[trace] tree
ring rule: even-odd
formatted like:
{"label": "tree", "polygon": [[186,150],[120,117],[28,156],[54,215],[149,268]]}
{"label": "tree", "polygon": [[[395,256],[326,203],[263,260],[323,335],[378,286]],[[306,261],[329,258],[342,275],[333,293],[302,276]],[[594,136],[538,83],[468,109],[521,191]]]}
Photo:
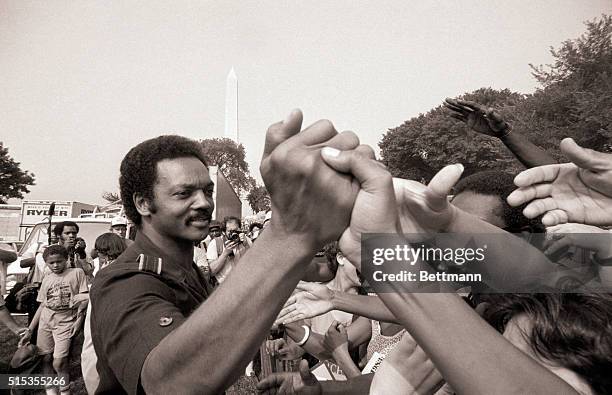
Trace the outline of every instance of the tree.
{"label": "tree", "polygon": [[553,64],[536,66],[531,65],[534,77],[543,86],[527,99],[518,111],[522,117],[518,121],[530,125],[534,133],[532,137],[543,146],[551,146],[557,150],[559,140],[565,137],[573,137],[579,144],[593,149],[610,151],[612,138],[612,16],[602,15],[601,19],[585,22],[587,31],[577,39],[564,41],[558,50],[551,47],[551,54],[555,60]]}
{"label": "tree", "polygon": [[35,185],[35,181],[34,174],[21,170],[19,162],[15,162],[9,155],[8,148],[4,147],[2,142],[0,142],[0,203],[4,204],[8,199],[13,198],[22,199],[24,193],[29,193],[28,185],[29,186]]}
{"label": "tree", "polygon": [[271,202],[269,194],[265,186],[261,185],[253,188],[248,195],[247,198],[249,204],[255,213],[269,210]]}
{"label": "tree", "polygon": [[110,203],[115,203],[122,200],[121,199],[119,193],[115,192],[108,192],[106,191],[102,193],[102,198],[105,200]]}
{"label": "tree", "polygon": [[[603,15],[602,19],[586,22],[587,32],[575,40],[566,40],[558,50],[550,49],[555,60],[552,65],[532,67],[532,73],[541,86],[535,93],[527,95],[513,92],[506,89],[500,91],[487,88],[482,88],[459,97],[495,108],[512,127],[535,144],[543,148],[559,161],[565,161],[559,149],[559,142],[566,137],[572,137],[583,146],[601,151],[612,151],[612,16]],[[465,168],[465,176],[479,170],[496,169],[517,173],[521,167],[499,140],[476,134],[460,122],[450,118],[448,112],[437,106],[425,114],[421,114],[388,131],[379,144],[383,161],[394,176],[428,181],[435,172],[445,165],[452,163],[462,163]]]}
{"label": "tree", "polygon": [[[517,171],[521,166],[506,149],[501,142],[494,138],[478,134],[472,131],[463,123],[451,117],[448,111],[439,106],[426,113],[413,118],[396,128],[388,130],[379,145],[383,162],[394,176],[426,182],[442,167],[451,163],[462,163],[465,168],[464,174],[468,175],[480,170],[497,169],[511,171]],[[514,107],[524,99],[524,95],[506,90],[499,91],[489,88],[483,88],[459,97],[477,102],[497,109],[507,119],[511,121]]]}
{"label": "tree", "polygon": [[248,165],[245,159],[245,150],[243,144],[238,144],[232,140],[227,138],[214,138],[201,141],[209,165],[214,165],[218,167],[229,183],[239,195],[251,191],[255,186],[255,181],[250,174]]}

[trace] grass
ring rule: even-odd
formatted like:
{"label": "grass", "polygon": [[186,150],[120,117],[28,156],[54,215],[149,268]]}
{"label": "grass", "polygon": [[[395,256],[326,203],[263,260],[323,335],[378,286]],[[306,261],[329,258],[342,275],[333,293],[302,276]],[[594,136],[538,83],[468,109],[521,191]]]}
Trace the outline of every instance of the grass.
{"label": "grass", "polygon": [[[85,395],[87,394],[82,377],[80,362],[80,357],[83,341],[83,331],[81,330],[77,336],[73,339],[70,356],[70,376],[72,383],[71,395]],[[0,324],[0,373],[9,373],[10,361],[17,348],[18,337],[4,326]],[[15,320],[23,326],[27,326],[27,316],[14,316]],[[28,390],[26,394],[44,395],[44,390]]]}

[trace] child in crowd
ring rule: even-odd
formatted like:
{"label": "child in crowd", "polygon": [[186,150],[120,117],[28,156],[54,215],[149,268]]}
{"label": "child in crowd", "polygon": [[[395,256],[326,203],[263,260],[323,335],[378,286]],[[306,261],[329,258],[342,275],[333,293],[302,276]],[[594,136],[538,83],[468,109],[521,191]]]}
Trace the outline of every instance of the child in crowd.
{"label": "child in crowd", "polygon": [[[61,395],[66,395],[70,393],[69,370],[68,358],[72,338],[79,329],[83,321],[88,299],[88,289],[86,276],[82,269],[76,268],[67,268],[68,252],[62,245],[51,245],[43,252],[43,258],[50,271],[43,280],[36,300],[41,303],[29,327],[28,332],[21,341],[21,343],[29,341],[33,329],[38,325],[37,344],[40,353],[43,357],[43,373],[52,375],[56,374],[65,377],[66,383],[60,386]],[[46,394],[57,394],[56,387],[47,387]]]}

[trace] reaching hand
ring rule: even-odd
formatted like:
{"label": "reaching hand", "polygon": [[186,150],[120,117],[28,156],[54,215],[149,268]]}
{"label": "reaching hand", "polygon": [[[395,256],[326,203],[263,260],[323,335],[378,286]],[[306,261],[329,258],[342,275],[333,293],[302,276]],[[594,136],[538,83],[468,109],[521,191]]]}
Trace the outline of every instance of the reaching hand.
{"label": "reaching hand", "polygon": [[606,154],[583,148],[578,145],[570,138],[566,138],[561,143],[561,150],[573,163],[560,164],[541,166],[526,170],[515,177],[515,184],[520,188],[511,193],[507,200],[510,205],[515,206],[530,202],[523,211],[524,215],[529,218],[533,218],[543,214],[542,223],[547,226],[570,222],[598,225],[612,224],[612,154]]}
{"label": "reaching hand", "polygon": [[322,394],[321,386],[317,379],[310,371],[306,360],[301,360],[299,367],[299,372],[274,373],[264,379],[257,384],[257,389],[264,394],[281,394],[318,395]]}
{"label": "reaching hand", "polygon": [[32,333],[29,329],[30,328],[24,328],[26,329],[25,331],[21,330],[21,337],[18,342],[18,347],[21,347],[28,343],[30,341]]}
{"label": "reaching hand", "polygon": [[402,232],[408,237],[409,241],[417,242],[422,240],[412,240],[418,234],[424,234],[442,231],[448,227],[454,216],[455,207],[447,201],[452,188],[460,178],[463,171],[463,165],[458,164],[446,166],[435,175],[427,186],[415,181],[396,178],[392,179],[399,211],[399,215]]}
{"label": "reaching hand", "polygon": [[286,340],[281,338],[282,339],[268,340],[266,342],[266,351],[272,356],[278,356],[282,360],[295,360],[300,358],[305,352],[300,346],[293,342],[288,343]]}
{"label": "reaching hand", "polygon": [[368,146],[362,145],[353,150],[340,151],[327,147],[322,150],[322,156],[325,162],[336,171],[354,176],[360,187],[353,206],[350,218],[350,225],[342,234],[339,240],[339,248],[345,257],[359,269],[361,265],[361,234],[366,233],[397,233],[399,229],[397,206],[393,190],[392,177],[383,165],[376,161],[373,150]]}
{"label": "reaching hand", "polygon": [[359,187],[351,176],[339,173],[329,168],[320,158],[320,150],[325,146],[341,149],[351,150],[358,146],[359,140],[353,132],[337,133],[330,121],[319,121],[300,132],[302,121],[302,113],[298,110],[291,113],[285,121],[270,126],[267,132],[264,153],[260,167],[262,177],[271,197],[273,216],[269,227],[271,231],[283,237],[297,237],[303,245],[314,251],[328,242],[338,239],[349,223],[351,212]]}
{"label": "reaching hand", "polygon": [[594,226],[572,223],[566,223],[557,225],[547,228],[547,232],[550,236],[545,243],[546,250],[543,252],[548,255],[552,255],[561,249],[573,246],[577,246],[592,251],[596,252],[596,256],[601,259],[606,259],[612,257],[612,233],[608,231]]}
{"label": "reaching hand", "polygon": [[333,291],[324,285],[316,283],[299,283],[296,289],[301,291],[291,296],[287,301],[277,318],[275,324],[289,324],[301,320],[315,317],[326,313],[334,309],[331,301],[333,297]]}
{"label": "reaching hand", "polygon": [[466,123],[468,127],[479,133],[495,137],[502,137],[508,134],[510,129],[509,125],[502,119],[502,117],[491,108],[487,108],[475,102],[463,100],[447,98],[443,104],[448,109],[452,111],[451,116]]}
{"label": "reaching hand", "polygon": [[348,351],[348,336],[346,331],[346,327],[338,321],[334,320],[328,329],[326,333],[323,341],[323,345],[330,354],[334,354],[338,351]]}

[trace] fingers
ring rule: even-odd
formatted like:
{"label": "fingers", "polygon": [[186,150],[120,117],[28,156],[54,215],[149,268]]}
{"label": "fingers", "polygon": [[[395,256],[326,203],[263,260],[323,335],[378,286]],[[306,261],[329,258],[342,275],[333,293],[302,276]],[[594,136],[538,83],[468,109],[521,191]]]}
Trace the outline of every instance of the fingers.
{"label": "fingers", "polygon": [[478,111],[483,113],[487,113],[487,108],[483,106],[478,103],[472,101],[459,99],[456,99],[455,101],[457,105],[463,106],[469,110],[470,112],[474,111]]}
{"label": "fingers", "polygon": [[508,196],[507,200],[508,204],[515,207],[531,201],[535,199],[539,199],[549,197],[552,192],[552,184],[536,184],[536,185],[524,187],[518,189],[514,191]]}
{"label": "fingers", "polygon": [[466,116],[471,110],[465,108],[459,105],[452,101],[452,99],[446,99],[446,101],[442,103],[444,107],[454,112],[454,113],[450,115],[459,115]]}
{"label": "fingers", "polygon": [[515,177],[514,182],[516,186],[520,188],[530,186],[536,184],[548,182],[555,180],[559,173],[561,165],[553,164],[551,165],[539,166],[534,168],[528,169],[520,173]]}
{"label": "fingers", "polygon": [[560,239],[552,241],[548,247],[544,252],[545,255],[553,255],[559,251],[563,249],[571,247],[573,243],[570,237],[563,237]]}
{"label": "fingers", "polygon": [[279,314],[279,317],[287,314],[296,310],[296,306],[295,303],[290,303],[292,304],[286,304]]}
{"label": "fingers", "polygon": [[277,319],[276,323],[281,324],[287,325],[310,317],[306,317],[306,315],[300,311],[296,310],[288,313],[282,316],[283,317],[279,316]]}
{"label": "fingers", "polygon": [[357,148],[359,145],[359,138],[354,132],[350,131],[344,131],[338,134],[337,134],[330,139],[321,143],[320,146],[327,146],[335,148],[339,150],[351,150]]}
{"label": "fingers", "polygon": [[[319,120],[305,129],[300,133],[296,137],[294,140],[295,144],[301,144],[307,146],[311,146],[324,143],[338,135],[338,134],[332,122],[328,120]],[[350,132],[343,137],[346,139],[352,137]]]}
{"label": "fingers", "polygon": [[276,147],[291,137],[299,133],[300,131],[303,119],[303,113],[298,109],[293,109],[284,121],[271,125],[266,133],[266,137],[263,156],[262,160],[266,158]]}
{"label": "fingers", "polygon": [[556,202],[552,197],[548,197],[543,199],[537,199],[528,204],[523,211],[523,214],[528,218],[534,218],[538,216],[546,213],[549,211],[556,210],[558,207]]}
{"label": "fingers", "polygon": [[548,226],[567,223],[569,220],[569,216],[564,210],[558,209],[547,212],[542,218],[541,222],[542,220],[543,225]]}
{"label": "fingers", "polygon": [[447,203],[446,199],[454,186],[459,180],[464,170],[463,165],[459,164],[447,166],[440,170],[431,180],[428,185],[429,192],[432,196],[431,203],[434,210],[440,210],[445,207]]}
{"label": "fingers", "polygon": [[581,147],[571,138],[566,138],[561,141],[560,147],[565,156],[571,161],[579,167],[597,172],[598,171],[604,171],[612,168],[612,155]]}
{"label": "fingers", "polygon": [[326,163],[335,170],[344,173],[349,173],[353,175],[361,185],[361,187],[365,192],[375,193],[383,191],[393,191],[392,184],[392,178],[390,174],[386,169],[373,159],[374,155],[372,148],[364,146],[359,146],[358,149],[350,151],[340,151],[326,146],[321,152],[323,158]]}

